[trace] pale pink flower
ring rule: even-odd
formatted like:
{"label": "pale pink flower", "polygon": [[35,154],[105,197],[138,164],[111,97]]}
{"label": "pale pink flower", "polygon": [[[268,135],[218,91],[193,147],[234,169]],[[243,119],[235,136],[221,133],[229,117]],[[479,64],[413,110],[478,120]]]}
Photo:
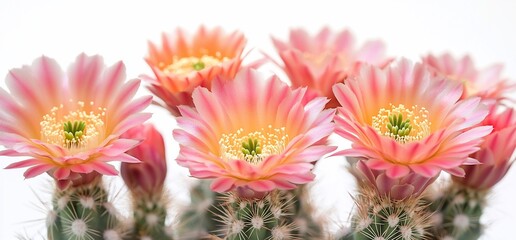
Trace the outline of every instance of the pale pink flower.
{"label": "pale pink flower", "polygon": [[384,170],[387,177],[395,179],[407,176],[412,172],[428,178],[436,176],[443,170],[458,176],[464,176],[464,171],[460,165],[478,163],[478,161],[467,156],[477,151],[483,137],[491,132],[492,126],[476,126],[488,115],[488,109],[480,103],[479,97],[458,101],[463,91],[459,84],[432,76],[425,66],[421,64],[412,65],[408,60],[400,60],[396,65],[383,69],[367,64],[362,65],[356,78],[348,79],[345,84],[337,84],[334,88],[335,95],[342,106],[338,110],[335,120],[337,126],[335,132],[352,142],[352,149],[344,150],[339,154],[367,159],[364,163],[370,168],[376,170]]}
{"label": "pale pink flower", "polygon": [[426,64],[437,74],[443,75],[452,80],[462,83],[464,89],[463,91],[462,98],[474,97],[480,97],[489,103],[495,103],[507,98],[507,94],[511,91],[516,90],[516,84],[511,82],[501,76],[503,68],[503,64],[496,64],[481,70],[476,67],[471,57],[466,55],[461,58],[454,58],[450,53],[446,53],[439,56],[435,56],[430,54],[423,58],[423,62]]}
{"label": "pale pink flower", "polygon": [[160,47],[149,41],[149,51],[148,55],[145,59],[148,64],[154,73],[154,77],[142,76],[150,83],[149,90],[154,94],[161,99],[160,105],[166,108],[175,116],[179,116],[179,112],[176,106],[183,105],[193,106],[191,96],[193,89],[199,86],[210,88],[211,82],[216,76],[220,76],[224,78],[233,79],[240,67],[242,60],[242,55],[246,42],[244,35],[241,32],[235,31],[231,33],[226,33],[219,27],[211,29],[201,26],[192,37],[184,29],[178,28],[174,33],[162,35],[162,42]]}
{"label": "pale pink flower", "polygon": [[164,142],[161,134],[157,131],[153,125],[149,124],[144,124],[131,129],[122,135],[122,137],[133,139],[141,139],[142,143],[126,153],[142,161],[139,163],[121,163],[121,174],[124,181],[133,195],[141,197],[150,196],[161,196],[162,191],[167,172],[166,156]]}
{"label": "pale pink flower", "polygon": [[416,172],[411,172],[405,176],[395,179],[387,176],[385,170],[376,170],[369,168],[361,159],[353,163],[353,159],[350,171],[357,179],[360,185],[371,186],[381,195],[387,196],[391,199],[396,200],[401,200],[413,197],[417,197],[421,195],[427,187],[437,179],[438,175],[431,177],[425,177],[415,173]]}
{"label": "pale pink flower", "polygon": [[293,90],[274,76],[266,78],[254,70],[248,69],[242,71],[231,81],[215,79],[211,91],[205,88],[197,88],[193,93],[194,108],[183,106],[178,107],[182,116],[177,119],[179,129],[174,130],[174,139],[180,143],[180,152],[177,160],[179,164],[188,168],[193,177],[205,179],[215,179],[211,186],[214,191],[223,192],[240,187],[258,192],[266,192],[276,189],[292,189],[298,184],[304,184],[313,180],[314,176],[311,171],[314,162],[335,149],[334,147],[326,146],[324,141],[333,131],[334,126],[332,122],[334,110],[324,110],[324,106],[327,102],[327,98],[316,98],[307,103],[302,103],[306,89]]}
{"label": "pale pink flower", "polygon": [[54,60],[47,57],[38,58],[29,66],[11,70],[5,80],[10,93],[0,88],[0,105],[3,110],[0,114],[0,143],[9,149],[0,152],[2,156],[28,156],[28,159],[11,164],[7,168],[31,167],[23,174],[27,179],[48,171],[58,182],[60,187],[66,187],[70,180],[77,180],[81,175],[96,172],[108,175],[117,175],[117,170],[107,162],[113,161],[130,162],[138,162],[138,160],[124,153],[140,142],[136,140],[118,137],[132,127],[145,121],[150,117],[150,113],[139,113],[151,103],[150,95],[132,101],[141,81],[136,79],[125,83],[125,67],[121,61],[106,69],[101,56],[88,56],[81,54],[71,66],[66,75]]}
{"label": "pale pink flower", "polygon": [[479,152],[474,153],[471,157],[479,160],[482,164],[471,166],[463,166],[466,173],[465,178],[453,177],[454,181],[459,182],[469,187],[481,190],[486,190],[491,188],[503,178],[514,162],[513,154],[516,147],[516,113],[514,109],[508,109],[500,113],[496,113],[494,109],[481,125],[493,125],[493,132],[486,137]]}
{"label": "pale pink flower", "polygon": [[380,66],[386,65],[391,60],[385,57],[385,45],[380,41],[371,41],[366,43],[360,48],[356,47],[353,35],[347,30],[343,30],[339,32],[333,32],[327,27],[320,30],[318,34],[314,36],[302,29],[295,29],[291,30],[289,40],[285,42],[272,38],[274,44],[284,64],[283,68],[290,80],[293,88],[302,87],[308,87],[310,93],[314,96],[325,96],[331,100],[326,107],[331,108],[339,106],[332,91],[332,85],[343,82],[349,75],[353,73],[358,62],[364,62]]}

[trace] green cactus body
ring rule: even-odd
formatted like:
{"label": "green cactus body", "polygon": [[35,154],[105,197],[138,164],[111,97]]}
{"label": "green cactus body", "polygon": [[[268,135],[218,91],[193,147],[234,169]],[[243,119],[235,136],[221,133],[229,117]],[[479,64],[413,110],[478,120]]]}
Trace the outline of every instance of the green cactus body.
{"label": "green cactus body", "polygon": [[314,212],[313,207],[309,199],[309,187],[306,185],[302,185],[295,189],[290,191],[286,192],[287,198],[292,199],[292,215],[285,216],[290,219],[287,221],[295,223],[296,227],[293,231],[293,234],[301,239],[308,240],[315,240],[324,239],[324,232],[323,225],[320,221],[316,221],[313,216],[314,216]]}
{"label": "green cactus body", "polygon": [[72,186],[63,191],[56,190],[53,197],[53,209],[49,214],[47,219],[48,233],[49,240],[101,240],[105,239],[109,240],[122,239],[124,231],[118,221],[116,211],[112,204],[107,200],[107,193],[102,183],[99,178],[91,183],[76,187]]}
{"label": "green cactus body", "polygon": [[167,208],[164,199],[160,197],[155,199],[140,198],[136,199],[133,205],[133,215],[134,219],[133,228],[131,233],[132,237],[129,239],[137,239],[160,240],[169,240],[173,239],[170,232],[166,230],[170,229],[166,226]]}
{"label": "green cactus body", "polygon": [[222,217],[226,234],[226,240],[263,240],[265,239],[276,240],[299,239],[294,232],[297,227],[294,222],[290,222],[292,213],[293,203],[293,199],[288,196],[287,192],[275,191],[268,194],[263,199],[241,199],[230,193],[225,196],[225,204]]}
{"label": "green cactus body", "polygon": [[426,206],[417,198],[413,198],[401,200],[392,200],[385,196],[379,196],[374,190],[362,188],[360,193],[355,200],[357,205],[358,211],[353,219],[353,233],[341,237],[340,240],[399,240],[420,240],[427,239],[426,230],[429,226],[430,213],[425,210]]}
{"label": "green cactus body", "polygon": [[223,237],[223,232],[219,230],[220,223],[221,219],[218,217],[220,214],[219,208],[222,204],[221,200],[222,194],[210,191],[210,182],[206,180],[202,180],[190,190],[191,204],[180,211],[179,220],[177,224],[174,228],[177,238],[178,239],[201,239],[209,234],[214,235],[219,237]]}
{"label": "green cactus body", "polygon": [[436,224],[434,230],[437,239],[470,240],[479,239],[483,231],[480,219],[483,213],[483,209],[486,203],[486,196],[489,194],[485,191],[480,191],[463,186],[459,184],[452,184],[445,192],[442,196],[432,202],[432,209],[436,211]]}
{"label": "green cactus body", "polygon": [[[227,214],[234,211],[228,211],[228,200],[235,201],[234,197],[230,197],[226,194],[217,193],[210,190],[210,182],[202,180],[190,190],[191,204],[186,208],[181,211],[178,225],[174,229],[177,235],[177,239],[201,239],[209,235],[216,236],[223,239],[227,233],[222,230],[227,223],[228,218]],[[301,186],[296,189],[288,191],[284,191],[281,193],[283,200],[290,199],[289,204],[284,207],[283,212],[287,212],[290,214],[284,214],[281,219],[284,223],[291,223],[290,227],[284,226],[276,230],[279,237],[283,232],[288,233],[287,236],[296,236],[300,239],[323,239],[323,229],[320,222],[313,220],[313,209],[308,199],[308,186]],[[244,216],[245,211],[249,212],[250,209],[239,211],[239,216]],[[258,237],[263,231],[255,231]],[[235,229],[239,228],[238,224],[234,225]],[[248,228],[245,232],[253,230]],[[253,206],[250,203],[249,207]]]}

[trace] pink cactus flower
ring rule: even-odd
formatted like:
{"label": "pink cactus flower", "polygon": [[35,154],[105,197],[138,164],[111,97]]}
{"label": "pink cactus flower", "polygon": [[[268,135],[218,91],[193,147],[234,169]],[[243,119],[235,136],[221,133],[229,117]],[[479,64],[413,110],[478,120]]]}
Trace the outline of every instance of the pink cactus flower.
{"label": "pink cactus flower", "polygon": [[503,69],[503,64],[496,64],[482,70],[476,68],[473,61],[470,56],[466,55],[461,58],[455,58],[450,54],[446,53],[439,56],[435,56],[430,54],[423,58],[423,62],[426,64],[437,74],[443,75],[452,80],[462,83],[463,87],[463,92],[462,99],[470,97],[480,97],[485,101],[490,104],[498,102],[507,98],[507,94],[510,91],[516,90],[516,84],[511,82],[507,79],[502,78],[501,73]]}
{"label": "pink cactus flower", "polygon": [[337,126],[335,132],[352,142],[352,147],[337,154],[367,159],[363,162],[372,170],[384,170],[387,177],[397,179],[408,176],[413,172],[427,178],[431,178],[437,175],[443,170],[458,176],[464,176],[464,171],[460,166],[464,164],[474,164],[479,162],[468,156],[478,150],[483,137],[491,132],[492,126],[476,126],[488,115],[488,109],[480,103],[479,97],[458,101],[463,92],[460,84],[435,77],[421,64],[412,65],[408,60],[400,60],[396,65],[383,69],[367,64],[362,65],[356,79],[348,79],[346,84],[337,84],[334,88],[335,95],[342,106],[338,110],[335,120]]}
{"label": "pink cactus flower", "polygon": [[493,110],[481,125],[492,125],[494,129],[492,133],[487,136],[481,147],[480,151],[474,153],[471,157],[479,160],[483,164],[472,166],[463,166],[466,173],[465,178],[454,177],[453,180],[469,187],[481,190],[487,190],[491,188],[501,180],[506,174],[514,162],[513,154],[516,147],[516,110],[512,109],[508,109],[498,114]]}
{"label": "pink cactus flower", "polygon": [[161,134],[150,124],[144,124],[131,129],[121,136],[132,139],[140,139],[144,141],[141,144],[130,150],[126,153],[142,161],[139,163],[121,163],[121,175],[129,189],[135,196],[161,196],[162,191],[167,172],[166,156],[164,142]]}
{"label": "pink cactus flower", "polygon": [[438,175],[431,177],[425,177],[412,172],[405,176],[397,179],[391,178],[386,175],[385,170],[378,170],[370,169],[363,161],[359,160],[352,164],[351,171],[359,182],[359,185],[365,184],[364,185],[373,187],[377,192],[378,194],[386,196],[393,200],[402,200],[417,197],[421,195],[427,187],[437,179]]}
{"label": "pink cactus flower", "polygon": [[139,140],[120,138],[120,135],[132,127],[142,123],[150,117],[150,113],[139,113],[151,103],[151,96],[146,96],[132,101],[141,81],[136,79],[125,83],[125,67],[121,61],[106,69],[101,56],[87,56],[81,53],[72,65],[66,75],[54,60],[47,57],[38,58],[29,66],[11,70],[5,80],[10,93],[0,88],[0,105],[3,110],[0,114],[0,144],[6,146],[7,150],[1,151],[0,156],[26,156],[28,159],[11,164],[6,168],[16,168],[29,167],[24,175],[27,179],[47,172],[57,180],[60,187],[65,188],[71,181],[75,181],[83,175],[94,172],[109,175],[117,175],[117,171],[109,162],[113,161],[130,162],[138,162],[136,158],[124,153],[138,144]]}
{"label": "pink cactus flower", "polygon": [[324,110],[324,106],[327,102],[327,98],[316,98],[307,103],[301,103],[307,89],[292,90],[275,76],[266,78],[254,70],[247,69],[242,71],[231,81],[215,79],[211,91],[205,88],[197,88],[193,93],[194,108],[183,106],[178,107],[182,117],[177,118],[179,129],[174,130],[173,135],[180,145],[180,152],[177,160],[179,164],[188,168],[193,177],[204,179],[214,179],[211,189],[218,192],[230,191],[239,187],[257,192],[266,192],[276,189],[293,189],[298,184],[304,184],[314,180],[314,175],[311,171],[314,162],[336,148],[324,145],[325,140],[333,131],[333,120],[334,110]]}
{"label": "pink cactus flower", "polygon": [[240,67],[242,60],[242,55],[246,42],[244,35],[240,32],[225,33],[220,27],[209,29],[201,26],[193,36],[189,36],[184,29],[179,28],[172,34],[163,34],[161,47],[157,47],[154,43],[149,42],[149,53],[145,60],[152,69],[154,73],[155,77],[142,76],[149,84],[149,90],[162,100],[159,104],[167,109],[175,116],[179,116],[179,112],[176,106],[183,105],[193,106],[191,95],[194,88],[200,86],[211,88],[211,82],[216,76],[220,76],[224,78],[233,79]]}
{"label": "pink cactus flower", "polygon": [[283,68],[290,79],[293,88],[304,87],[308,87],[311,96],[324,96],[330,99],[327,108],[334,108],[339,106],[332,91],[332,86],[337,83],[342,83],[349,75],[353,73],[358,62],[365,62],[380,66],[384,66],[391,61],[385,57],[385,45],[380,41],[369,41],[360,48],[356,48],[354,38],[348,30],[343,30],[340,32],[333,32],[327,27],[321,30],[317,35],[312,36],[303,29],[294,29],[290,31],[290,37],[288,42],[284,42],[272,37],[274,44],[284,64]]}

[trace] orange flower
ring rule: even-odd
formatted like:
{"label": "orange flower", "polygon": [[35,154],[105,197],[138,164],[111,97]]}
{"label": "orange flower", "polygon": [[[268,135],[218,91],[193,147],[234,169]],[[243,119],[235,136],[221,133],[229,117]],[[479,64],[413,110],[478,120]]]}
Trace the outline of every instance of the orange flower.
{"label": "orange flower", "polygon": [[216,76],[231,79],[235,76],[240,67],[242,59],[242,54],[246,41],[242,33],[237,31],[227,34],[219,27],[209,30],[202,25],[192,37],[188,36],[185,30],[179,28],[172,34],[163,34],[161,47],[159,48],[153,43],[149,41],[149,53],[145,60],[154,72],[155,78],[146,76],[142,77],[150,83],[149,90],[154,94],[161,99],[160,105],[166,108],[175,116],[180,116],[177,106],[182,105],[187,105],[192,106],[191,94],[194,88],[200,86],[211,88],[211,82]]}

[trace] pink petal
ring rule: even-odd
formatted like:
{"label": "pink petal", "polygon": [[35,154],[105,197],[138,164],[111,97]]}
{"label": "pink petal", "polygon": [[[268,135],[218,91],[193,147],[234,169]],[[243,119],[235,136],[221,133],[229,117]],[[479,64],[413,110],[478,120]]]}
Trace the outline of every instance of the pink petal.
{"label": "pink petal", "polygon": [[135,126],[143,123],[151,117],[153,115],[150,113],[138,113],[130,116],[122,120],[122,122],[117,123],[116,128],[113,130],[112,134],[118,136],[119,136],[124,133],[131,128],[135,127]]}
{"label": "pink petal", "polygon": [[438,175],[441,170],[440,168],[428,165],[424,165],[420,164],[422,165],[410,165],[410,168],[416,173],[422,176],[429,178],[431,178],[437,175]]}
{"label": "pink petal", "polygon": [[35,165],[42,164],[42,161],[37,159],[29,159],[25,160],[13,163],[5,167],[5,169],[21,168]]}
{"label": "pink petal", "polygon": [[72,172],[81,173],[90,173],[94,170],[94,166],[88,163],[86,164],[82,164],[70,165],[69,168]]}
{"label": "pink petal", "polygon": [[149,106],[152,101],[152,96],[145,96],[140,98],[133,100],[128,104],[122,106],[118,106],[121,111],[114,111],[113,110],[114,114],[113,118],[115,119],[114,121],[118,122],[118,119],[122,120],[127,118],[127,116],[130,116],[143,110],[147,107]]}
{"label": "pink petal", "polygon": [[102,149],[101,152],[107,156],[113,157],[116,156],[120,155],[127,151],[131,149],[142,142],[141,140],[125,139],[118,139],[113,142],[109,145]]}
{"label": "pink petal", "polygon": [[267,192],[271,191],[275,189],[276,185],[274,182],[267,180],[259,180],[257,181],[252,181],[247,184],[249,188],[259,192]]}
{"label": "pink petal", "polygon": [[26,178],[31,178],[41,174],[55,167],[56,166],[51,165],[43,164],[41,165],[37,165],[30,168],[25,171],[24,176]]}
{"label": "pink petal", "polygon": [[138,79],[132,79],[124,84],[123,86],[119,88],[117,94],[113,94],[113,96],[108,103],[107,106],[108,109],[119,107],[120,103],[126,103],[131,102],[131,100],[136,93],[139,88],[141,81]]}
{"label": "pink petal", "polygon": [[216,178],[212,183],[210,187],[212,191],[219,192],[226,192],[233,188],[235,185],[235,180],[234,180],[230,178]]}
{"label": "pink petal", "polygon": [[393,186],[390,192],[391,193],[390,195],[391,199],[401,200],[405,199],[409,197],[414,193],[415,187],[411,185],[407,184],[403,185],[399,185]]}
{"label": "pink petal", "polygon": [[115,161],[118,161],[128,163],[140,163],[141,161],[139,159],[132,156],[128,154],[122,154],[115,157],[114,158]]}
{"label": "pink petal", "polygon": [[449,169],[445,169],[445,171],[455,176],[459,177],[463,177],[465,176],[465,172],[463,168],[457,167],[455,168]]}
{"label": "pink petal", "polygon": [[298,186],[287,181],[283,180],[272,179],[272,181],[274,181],[278,189],[287,190],[293,189],[297,187]]}
{"label": "pink petal", "polygon": [[53,174],[54,177],[58,180],[62,180],[68,178],[70,174],[70,169],[68,168],[58,168]]}
{"label": "pink petal", "polygon": [[79,55],[76,59],[75,63],[69,68],[68,72],[70,87],[73,91],[71,94],[77,99],[94,99],[97,94],[98,89],[97,88],[98,83],[104,65],[102,57],[98,56],[88,56],[84,53]]}
{"label": "pink petal", "polygon": [[386,169],[386,176],[390,177],[388,178],[397,179],[403,177],[409,174],[410,172],[410,171],[409,167],[402,165],[392,165],[390,168]]}
{"label": "pink petal", "polygon": [[125,65],[121,61],[116,63],[112,66],[104,70],[101,78],[102,78],[101,82],[103,83],[102,88],[98,89],[98,98],[94,100],[101,102],[108,102],[108,101],[123,83],[126,77],[125,69]]}
{"label": "pink petal", "polygon": [[93,169],[94,170],[102,174],[107,175],[118,175],[118,171],[116,170],[114,166],[105,163],[103,162],[97,161],[95,162],[91,162],[90,164]]}

